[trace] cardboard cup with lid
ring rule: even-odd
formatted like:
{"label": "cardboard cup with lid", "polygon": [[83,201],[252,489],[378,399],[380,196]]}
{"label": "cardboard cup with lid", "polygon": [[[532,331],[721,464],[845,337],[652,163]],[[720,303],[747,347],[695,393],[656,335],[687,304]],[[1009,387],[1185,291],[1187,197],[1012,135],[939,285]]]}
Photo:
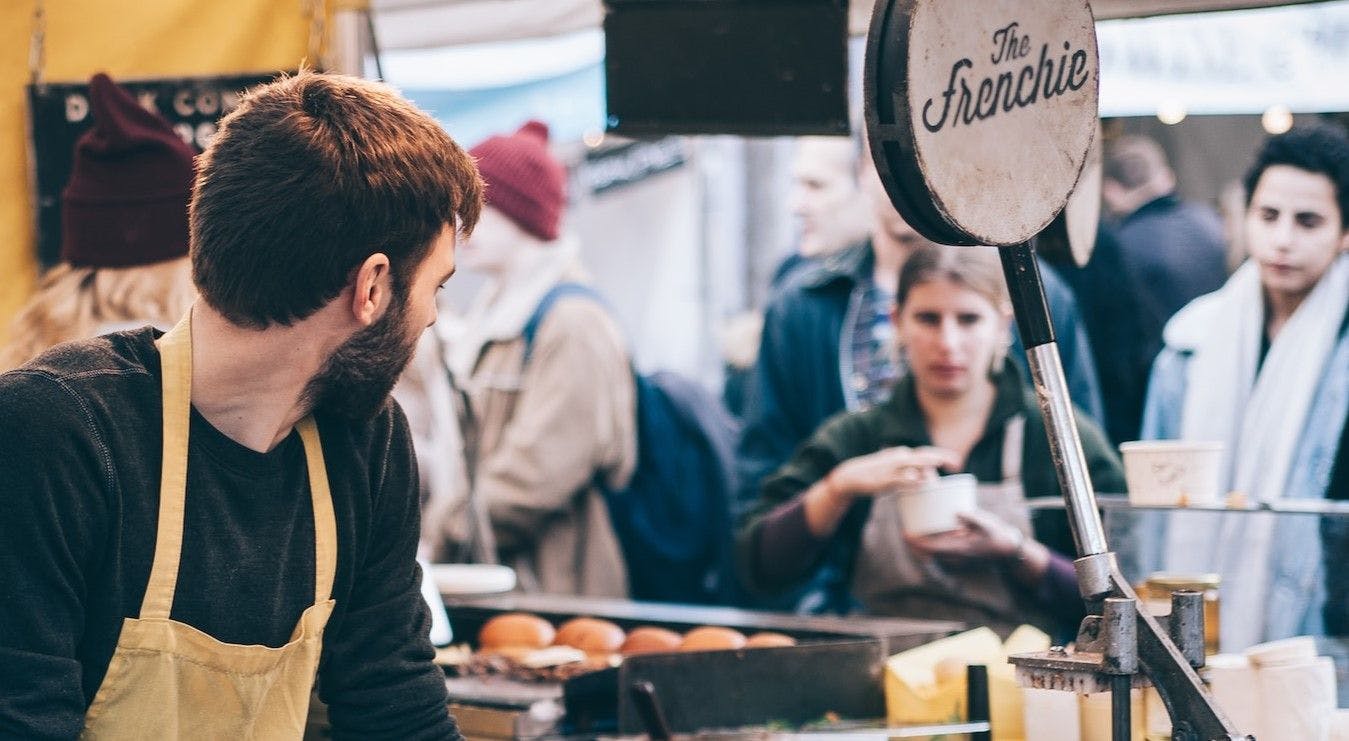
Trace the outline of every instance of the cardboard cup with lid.
{"label": "cardboard cup with lid", "polygon": [[937,478],[917,490],[898,492],[897,497],[903,531],[909,535],[924,535],[949,531],[960,527],[959,514],[977,509],[977,478],[970,474],[956,474]]}
{"label": "cardboard cup with lid", "polygon": [[1220,502],[1224,445],[1220,442],[1161,440],[1127,442],[1119,445],[1123,457],[1130,504],[1159,506],[1209,505]]}

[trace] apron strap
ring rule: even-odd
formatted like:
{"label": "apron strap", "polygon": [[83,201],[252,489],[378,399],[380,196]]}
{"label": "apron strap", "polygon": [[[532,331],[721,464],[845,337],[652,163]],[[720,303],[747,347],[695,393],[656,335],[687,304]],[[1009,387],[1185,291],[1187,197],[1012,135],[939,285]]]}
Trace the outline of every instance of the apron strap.
{"label": "apron strap", "polygon": [[168,619],[171,611],[180,562],[185,505],[192,373],[191,315],[191,310],[176,326],[156,342],[160,352],[162,369],[163,437],[161,463],[161,479],[154,558],[140,613],[141,619]]}
{"label": "apron strap", "polygon": [[1004,432],[1002,452],[1002,477],[1004,481],[1017,481],[1021,480],[1026,420],[1024,414],[1018,414],[1008,420],[1004,428]]}
{"label": "apron strap", "polygon": [[[191,402],[192,360],[191,311],[173,329],[155,342],[161,355],[163,407],[163,439],[160,496],[154,558],[140,613],[141,619],[168,619],[171,612],[180,562],[184,523]],[[315,603],[322,603],[330,598],[335,578],[337,542],[335,517],[319,433],[312,416],[307,416],[296,425],[302,439],[308,469],[315,531]]]}
{"label": "apron strap", "polygon": [[307,416],[296,425],[304,446],[308,469],[315,533],[315,604],[322,603],[330,598],[335,578],[337,542],[335,517],[318,428],[312,416]]}

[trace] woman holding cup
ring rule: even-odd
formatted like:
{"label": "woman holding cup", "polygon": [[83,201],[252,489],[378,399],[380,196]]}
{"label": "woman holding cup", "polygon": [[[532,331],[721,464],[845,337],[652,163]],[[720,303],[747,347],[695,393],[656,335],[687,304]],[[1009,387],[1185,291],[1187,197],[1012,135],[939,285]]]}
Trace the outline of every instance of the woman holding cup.
{"label": "woman holding cup", "polygon": [[[821,573],[839,610],[840,597],[872,614],[958,620],[1007,633],[1024,622],[1057,632],[1073,629],[1082,608],[1070,559],[1071,540],[1061,511],[1052,525],[1032,529],[1024,495],[1058,496],[1059,488],[1037,402],[1018,369],[1005,362],[1010,338],[1011,308],[997,255],[991,248],[923,247],[911,254],[901,271],[892,317],[900,352],[907,355],[908,376],[899,381],[890,400],[870,409],[838,416],[825,423],[780,470],[766,480],[737,540],[743,581],[755,591],[774,592],[800,585]],[[1123,471],[1100,430],[1079,415],[1079,427],[1093,482],[1100,490],[1123,491]],[[952,506],[952,498],[965,499],[965,506]]]}

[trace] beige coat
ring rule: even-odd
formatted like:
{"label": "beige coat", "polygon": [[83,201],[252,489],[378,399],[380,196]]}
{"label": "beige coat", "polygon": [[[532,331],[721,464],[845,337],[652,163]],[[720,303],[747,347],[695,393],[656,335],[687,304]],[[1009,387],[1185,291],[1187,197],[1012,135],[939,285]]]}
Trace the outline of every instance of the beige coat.
{"label": "beige coat", "polygon": [[477,336],[457,338],[450,360],[468,396],[472,419],[469,449],[477,452],[469,464],[476,496],[486,507],[502,562],[515,567],[523,589],[566,594],[622,597],[628,594],[626,570],[603,496],[593,484],[598,472],[614,488],[625,486],[636,463],[635,388],[621,331],[606,309],[586,297],[571,296],[557,300],[536,332],[530,362],[525,365],[522,330],[538,301],[556,282],[584,280],[573,252],[562,246],[544,255],[517,282],[503,281],[511,289],[488,306],[477,306],[464,320]]}

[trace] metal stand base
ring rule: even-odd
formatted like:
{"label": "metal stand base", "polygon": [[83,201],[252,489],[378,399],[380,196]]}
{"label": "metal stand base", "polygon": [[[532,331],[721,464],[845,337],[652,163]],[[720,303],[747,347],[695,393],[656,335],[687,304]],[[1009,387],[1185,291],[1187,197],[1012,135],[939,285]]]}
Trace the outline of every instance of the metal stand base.
{"label": "metal stand base", "polygon": [[1140,668],[1161,696],[1173,723],[1172,741],[1238,741],[1243,738],[1211,700],[1194,668],[1203,665],[1202,597],[1181,595],[1165,628],[1139,605],[1136,595],[1119,570],[1113,555],[1108,550],[1057,348],[1033,246],[1025,243],[1000,248],[1001,260],[1029,364],[1075,542],[1081,558],[1075,563],[1081,594],[1096,614],[1086,617],[1079,632],[1076,653],[1057,652],[1013,658],[1019,673],[1031,686],[1072,688],[1092,686],[1118,693],[1113,704],[1117,723],[1115,739],[1128,739],[1128,688],[1138,681]]}

